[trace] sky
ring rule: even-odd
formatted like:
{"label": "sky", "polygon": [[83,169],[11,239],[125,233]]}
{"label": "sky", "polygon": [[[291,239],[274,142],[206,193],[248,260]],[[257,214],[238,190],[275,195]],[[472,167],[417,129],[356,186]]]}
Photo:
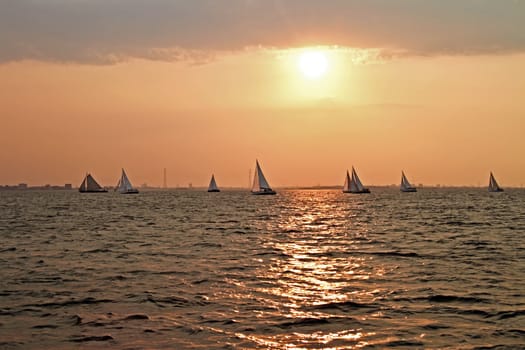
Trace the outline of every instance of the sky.
{"label": "sky", "polygon": [[[133,184],[162,185],[163,169],[167,168],[169,186],[205,186],[214,172],[219,186],[248,186],[249,172],[258,158],[271,186],[343,185],[346,170],[355,165],[364,185],[398,184],[402,168],[412,182],[433,185],[487,185],[490,170],[504,187],[525,185],[525,103],[525,1],[519,0],[374,0],[362,1],[340,0],[191,0],[5,0],[0,3],[0,184],[80,184],[86,172],[91,172],[102,185],[115,185],[124,166]],[[301,71],[299,62],[305,52],[320,52],[326,60],[326,73],[314,80]]]}

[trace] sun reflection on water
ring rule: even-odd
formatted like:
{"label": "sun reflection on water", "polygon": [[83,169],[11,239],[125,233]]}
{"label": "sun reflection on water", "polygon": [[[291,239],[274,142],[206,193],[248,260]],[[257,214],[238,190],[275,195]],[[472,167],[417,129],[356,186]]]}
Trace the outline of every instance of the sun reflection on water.
{"label": "sun reflection on water", "polygon": [[[324,202],[319,197],[313,198],[306,196],[295,199],[303,203],[294,203],[290,209],[284,208],[277,222],[267,223],[276,227],[268,227],[268,231],[282,233],[268,237],[265,244],[268,249],[276,252],[276,256],[258,270],[257,278],[262,281],[268,281],[268,285],[257,288],[257,293],[267,296],[268,301],[279,300],[271,304],[278,309],[277,314],[267,315],[273,319],[279,317],[284,318],[284,331],[274,335],[250,336],[253,341],[268,347],[299,349],[316,344],[327,348],[345,346],[359,347],[367,344],[364,338],[374,334],[356,326],[359,320],[365,320],[370,317],[382,317],[379,313],[372,314],[357,310],[362,304],[365,309],[367,304],[372,303],[378,294],[383,292],[368,282],[371,278],[382,276],[385,272],[383,267],[374,265],[373,258],[351,253],[358,248],[356,242],[366,240],[368,229],[368,223],[354,219],[354,210],[363,211],[362,204],[349,202],[344,207],[333,201]],[[299,326],[300,331],[285,331],[288,325]],[[351,310],[339,310],[341,305]],[[323,331],[319,330],[319,324],[323,325]]]}
{"label": "sun reflection on water", "polygon": [[237,334],[238,337],[248,339],[265,348],[279,349],[302,350],[312,348],[308,345],[315,344],[321,345],[324,350],[343,349],[342,345],[332,346],[324,346],[337,341],[344,342],[345,346],[344,348],[348,348],[349,343],[352,343],[352,348],[359,349],[371,344],[361,339],[367,336],[374,336],[375,332],[364,333],[360,331],[351,329],[343,331],[327,333],[317,331],[307,334],[301,333],[283,334],[271,337],[261,337],[249,336],[242,334]]}

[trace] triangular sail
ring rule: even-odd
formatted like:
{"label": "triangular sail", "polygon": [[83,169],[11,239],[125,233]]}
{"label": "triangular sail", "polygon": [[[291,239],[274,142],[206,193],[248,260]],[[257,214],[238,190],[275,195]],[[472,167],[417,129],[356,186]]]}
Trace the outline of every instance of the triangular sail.
{"label": "triangular sail", "polygon": [[256,192],[260,190],[260,185],[259,174],[258,170],[259,166],[257,162],[256,165],[256,170],[254,176],[253,183],[251,191],[254,192]]}
{"label": "triangular sail", "polygon": [[255,192],[263,190],[271,190],[271,188],[264,176],[264,175],[259,165],[258,161],[256,161],[256,168],[253,185],[252,187],[252,191]]}
{"label": "triangular sail", "polygon": [[409,182],[404,173],[405,172],[402,172],[401,181],[401,189],[406,189],[414,187],[409,183]]}
{"label": "triangular sail", "polygon": [[80,191],[86,191],[87,189],[87,177],[85,177],[82,183],[79,188]]}
{"label": "triangular sail", "polygon": [[401,179],[400,190],[403,192],[417,192],[417,189],[413,186],[411,185],[403,171],[402,171],[401,175]]}
{"label": "triangular sail", "polygon": [[491,171],[489,181],[489,191],[490,191],[494,192],[501,191],[501,189],[496,180],[494,176]]}
{"label": "triangular sail", "polygon": [[122,174],[117,187],[118,191],[122,193],[125,192],[133,191],[134,189],[129,179],[126,174],[124,169],[122,169]]}
{"label": "triangular sail", "polygon": [[347,192],[350,191],[350,182],[351,184],[350,176],[348,170],[347,171],[345,181],[343,188],[343,192]]}
{"label": "triangular sail", "polygon": [[122,169],[121,186],[121,188],[128,190],[132,189],[132,186],[128,178],[126,173],[125,173],[124,169]]}
{"label": "triangular sail", "polygon": [[352,167],[351,189],[353,191],[363,191],[364,187],[361,182],[354,168]]}
{"label": "triangular sail", "polygon": [[89,173],[86,178],[86,183],[87,187],[86,190],[89,191],[95,191],[102,190],[102,188]]}
{"label": "triangular sail", "polygon": [[215,180],[214,175],[212,175],[208,189],[208,191],[218,191],[219,189],[217,185]]}

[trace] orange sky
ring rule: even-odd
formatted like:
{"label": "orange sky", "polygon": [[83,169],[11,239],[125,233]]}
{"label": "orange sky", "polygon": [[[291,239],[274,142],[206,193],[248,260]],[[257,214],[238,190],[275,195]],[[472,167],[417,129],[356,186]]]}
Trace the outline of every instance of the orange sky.
{"label": "orange sky", "polygon": [[[525,85],[525,1],[505,0],[396,0],[321,0],[229,0],[227,4],[213,0],[174,1],[170,0],[78,0],[19,0],[0,3],[0,184],[79,184],[87,170],[103,185],[115,185],[123,166],[134,184],[162,185],[163,168],[167,168],[170,186],[205,186],[214,172],[219,186],[248,186],[248,172],[258,157],[272,186],[342,185],[346,169],[355,166],[366,186],[398,183],[402,168],[413,183],[453,185],[486,185],[491,169],[504,187],[525,185],[525,137],[525,107],[523,100]],[[310,80],[299,69],[299,57],[306,50],[322,51],[329,65],[325,76]]]}
{"label": "orange sky", "polygon": [[413,182],[427,184],[484,185],[491,169],[503,185],[518,186],[525,183],[525,161],[521,154],[525,146],[525,108],[522,98],[525,87],[525,55],[406,57],[360,63],[352,60],[353,55],[343,50],[328,51],[329,72],[319,80],[307,80],[297,69],[297,54],[293,51],[248,50],[223,56],[207,64],[194,66],[184,63],[133,60],[108,66],[47,63],[28,61],[0,65],[0,111],[3,126],[0,130],[0,184],[80,183],[85,172],[90,170],[104,186],[116,183],[121,167],[125,167],[132,181],[137,184],[161,185],[163,167],[168,168],[169,185],[206,185],[212,172],[221,186],[245,186],[249,169],[258,157],[271,184],[275,186],[331,184],[343,183],[345,169],[356,166],[365,184],[397,184],[401,168],[405,170]]}

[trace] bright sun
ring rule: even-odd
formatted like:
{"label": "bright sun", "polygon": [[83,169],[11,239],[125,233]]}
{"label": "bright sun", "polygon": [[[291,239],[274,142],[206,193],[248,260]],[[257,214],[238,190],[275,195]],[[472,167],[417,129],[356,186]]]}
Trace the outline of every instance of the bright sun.
{"label": "bright sun", "polygon": [[325,54],[320,51],[307,51],[300,54],[298,64],[300,70],[305,77],[312,79],[317,79],[323,76],[326,72],[328,68],[328,61]]}

